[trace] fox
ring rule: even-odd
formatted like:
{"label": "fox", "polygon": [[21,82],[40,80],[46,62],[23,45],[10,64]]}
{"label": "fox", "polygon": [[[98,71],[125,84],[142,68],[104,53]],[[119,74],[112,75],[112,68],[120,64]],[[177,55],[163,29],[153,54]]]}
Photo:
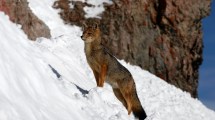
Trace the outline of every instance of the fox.
{"label": "fox", "polygon": [[96,81],[97,87],[102,87],[104,86],[104,82],[106,82],[111,85],[111,86],[116,97],[123,105],[127,110],[129,115],[130,115],[132,111],[135,117],[135,118],[139,118],[140,120],[144,120],[147,116],[142,106],[138,97],[134,80],[130,72],[122,65],[118,62],[115,56],[114,56],[103,46],[101,36],[101,31],[98,24],[94,23],[95,24],[89,25],[84,27],[83,32],[81,38],[84,42],[84,49],[87,61],[87,62],[92,70]]}

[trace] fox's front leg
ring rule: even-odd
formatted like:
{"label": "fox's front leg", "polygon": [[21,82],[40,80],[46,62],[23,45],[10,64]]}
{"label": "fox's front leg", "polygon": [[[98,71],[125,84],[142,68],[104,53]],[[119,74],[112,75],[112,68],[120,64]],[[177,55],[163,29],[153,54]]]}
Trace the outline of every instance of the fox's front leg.
{"label": "fox's front leg", "polygon": [[105,78],[107,73],[107,65],[105,64],[104,63],[101,67],[101,71],[99,75],[99,82],[98,86],[101,87],[105,86],[104,85]]}
{"label": "fox's front leg", "polygon": [[99,84],[99,73],[93,70],[94,75],[96,80],[97,86],[98,88]]}

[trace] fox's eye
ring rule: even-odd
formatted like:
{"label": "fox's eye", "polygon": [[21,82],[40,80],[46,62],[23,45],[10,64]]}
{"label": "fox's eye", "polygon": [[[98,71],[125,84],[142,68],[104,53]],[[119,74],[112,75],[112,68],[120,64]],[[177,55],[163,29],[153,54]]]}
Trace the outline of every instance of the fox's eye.
{"label": "fox's eye", "polygon": [[88,35],[91,35],[93,33],[88,33]]}

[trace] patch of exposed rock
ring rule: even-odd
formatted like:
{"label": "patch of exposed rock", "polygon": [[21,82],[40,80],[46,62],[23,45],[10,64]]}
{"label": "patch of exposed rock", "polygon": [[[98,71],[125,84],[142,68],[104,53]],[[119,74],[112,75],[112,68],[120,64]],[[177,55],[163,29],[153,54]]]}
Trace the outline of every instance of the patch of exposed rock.
{"label": "patch of exposed rock", "polygon": [[0,11],[2,11],[9,16],[10,20],[13,21],[13,22],[21,25],[24,32],[25,32],[29,39],[34,40],[36,40],[36,38],[41,37],[49,38],[51,37],[49,28],[48,27],[44,22],[39,19],[33,14],[28,5],[28,4],[27,0],[0,0]]}

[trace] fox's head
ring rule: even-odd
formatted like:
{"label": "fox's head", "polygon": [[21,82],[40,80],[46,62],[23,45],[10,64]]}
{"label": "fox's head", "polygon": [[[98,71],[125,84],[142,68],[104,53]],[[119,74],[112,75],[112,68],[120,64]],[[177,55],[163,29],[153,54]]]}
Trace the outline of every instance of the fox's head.
{"label": "fox's head", "polygon": [[93,41],[101,39],[100,38],[100,30],[98,26],[98,24],[93,24],[95,25],[88,26],[84,28],[83,35],[81,37],[84,42],[87,43],[93,42]]}

